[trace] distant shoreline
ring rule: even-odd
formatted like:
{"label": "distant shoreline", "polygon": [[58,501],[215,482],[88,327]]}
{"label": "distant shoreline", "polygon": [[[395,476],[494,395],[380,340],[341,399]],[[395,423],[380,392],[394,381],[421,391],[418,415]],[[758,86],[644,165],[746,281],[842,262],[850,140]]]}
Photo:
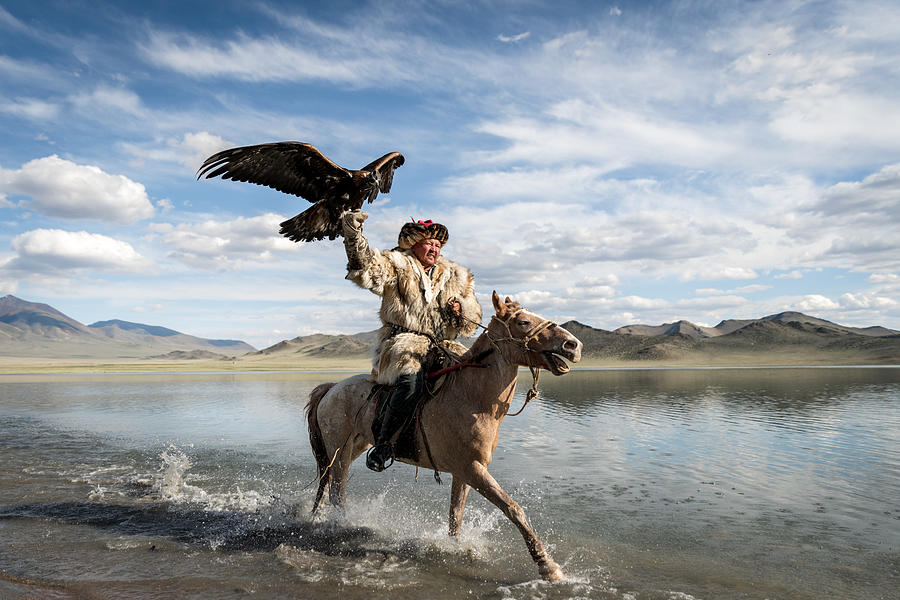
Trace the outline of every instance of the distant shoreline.
{"label": "distant shoreline", "polygon": [[[42,358],[0,357],[0,375],[35,374],[70,374],[87,373],[102,374],[125,373],[142,374],[165,373],[309,373],[317,372],[368,373],[372,366],[368,357],[322,358],[267,359],[256,356],[240,357],[233,360],[172,360],[121,358],[100,359]],[[853,360],[854,356],[811,355],[803,357],[776,354],[764,356],[718,357],[700,356],[679,360],[620,361],[588,357],[572,366],[572,370],[697,369],[784,368],[840,367],[900,367],[896,362],[872,362],[864,360]]]}

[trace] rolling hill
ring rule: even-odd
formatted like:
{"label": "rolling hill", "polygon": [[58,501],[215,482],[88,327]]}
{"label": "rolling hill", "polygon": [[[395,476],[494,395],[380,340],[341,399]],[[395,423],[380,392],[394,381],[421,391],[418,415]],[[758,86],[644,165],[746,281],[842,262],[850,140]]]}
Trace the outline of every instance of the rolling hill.
{"label": "rolling hill", "polygon": [[377,330],[351,335],[338,335],[316,334],[298,337],[280,342],[274,345],[254,353],[253,356],[279,356],[283,357],[291,355],[314,357],[369,357],[377,338]]}

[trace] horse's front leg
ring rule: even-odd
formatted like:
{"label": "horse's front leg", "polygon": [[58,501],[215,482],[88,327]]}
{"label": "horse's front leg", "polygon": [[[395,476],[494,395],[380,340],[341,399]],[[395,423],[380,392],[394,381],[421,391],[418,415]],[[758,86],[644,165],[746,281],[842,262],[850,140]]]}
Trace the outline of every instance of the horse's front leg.
{"label": "horse's front leg", "polygon": [[[565,578],[561,568],[552,558],[529,524],[523,510],[501,487],[481,463],[475,462],[469,468],[466,481],[488,500],[502,510],[505,515],[518,527],[525,541],[533,560],[537,563],[541,577],[549,581],[557,581]],[[456,477],[454,477],[454,487],[456,484]]]}
{"label": "horse's front leg", "polygon": [[463,477],[455,475],[452,477],[451,498],[449,521],[449,535],[454,537],[459,536],[460,533],[467,496],[470,490],[470,487]]}

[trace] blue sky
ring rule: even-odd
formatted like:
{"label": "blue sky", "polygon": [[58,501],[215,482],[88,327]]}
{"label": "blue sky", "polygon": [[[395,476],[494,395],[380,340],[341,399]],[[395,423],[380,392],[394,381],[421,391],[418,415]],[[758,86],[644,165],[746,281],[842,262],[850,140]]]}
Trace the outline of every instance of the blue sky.
{"label": "blue sky", "polygon": [[603,329],[687,319],[700,325],[796,310],[848,325],[900,327],[900,6],[895,2],[331,2],[0,2],[0,292],[52,305],[84,323],[113,318],[159,325],[205,337],[242,339],[258,347],[313,332],[352,333],[376,328],[378,298],[343,280],[345,259],[340,241],[298,245],[277,236],[278,222],[307,208],[308,202],[260,186],[195,177],[204,157],[227,147],[283,140],[310,141],[339,164],[357,169],[388,151],[402,151],[407,162],[395,175],[393,190],[368,208],[367,234],[375,247],[393,247],[400,225],[411,217],[442,221],[451,232],[444,254],[472,268],[484,306],[493,288],[556,320],[577,320]]}

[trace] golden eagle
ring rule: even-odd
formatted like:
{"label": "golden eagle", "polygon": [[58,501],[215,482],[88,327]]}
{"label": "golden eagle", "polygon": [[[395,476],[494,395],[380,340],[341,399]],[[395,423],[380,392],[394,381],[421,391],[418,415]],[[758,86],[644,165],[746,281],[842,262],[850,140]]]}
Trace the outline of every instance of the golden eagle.
{"label": "golden eagle", "polygon": [[198,171],[198,179],[217,177],[267,186],[282,192],[301,197],[313,203],[311,207],[294,217],[281,223],[280,233],[294,241],[309,241],[335,238],[343,234],[340,216],[343,211],[360,209],[366,199],[371,203],[379,192],[390,192],[394,170],[404,164],[404,158],[399,152],[391,152],[358,170],[350,170],[337,165],[309,143],[286,141],[228,149],[208,157]]}

